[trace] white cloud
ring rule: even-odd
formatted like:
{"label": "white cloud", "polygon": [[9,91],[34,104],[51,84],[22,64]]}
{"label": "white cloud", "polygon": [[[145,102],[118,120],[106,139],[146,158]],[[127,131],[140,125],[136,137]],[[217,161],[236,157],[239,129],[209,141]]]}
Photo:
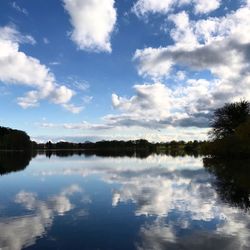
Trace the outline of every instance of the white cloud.
{"label": "white cloud", "polygon": [[70,35],[71,39],[76,43],[79,49],[83,50],[99,52],[103,51],[106,52],[111,52],[111,43],[110,41],[112,32],[113,32],[117,17],[116,10],[114,7],[114,0],[84,0],[86,1],[78,0],[64,0],[64,7],[70,15],[70,20],[73,27],[73,30]]}
{"label": "white cloud", "polygon": [[3,40],[9,41],[13,43],[25,43],[32,44],[32,45],[36,44],[36,42],[34,38],[32,36],[28,35],[23,35],[18,31],[14,25],[9,25],[11,26],[6,26],[0,27],[0,39]]}
{"label": "white cloud", "polygon": [[76,114],[80,113],[83,109],[85,107],[81,106],[76,106],[73,104],[63,104],[63,106],[64,108],[72,113]]}
{"label": "white cloud", "polygon": [[[224,17],[203,19],[196,21],[190,21],[186,12],[182,12],[175,15],[170,15],[169,20],[173,21],[176,27],[169,32],[175,44],[167,47],[153,48],[148,48],[141,50],[137,50],[135,53],[134,58],[139,64],[138,69],[138,73],[145,76],[158,77],[169,75],[172,66],[179,64],[183,64],[195,69],[207,69],[216,75],[218,75],[222,68],[215,71],[219,66],[224,67],[223,73],[228,68],[236,67],[236,73],[238,73],[242,66],[240,63],[246,63],[246,47],[244,52],[244,45],[246,46],[250,39],[249,33],[250,21],[247,17],[250,13],[250,9],[246,7],[242,7],[233,13]],[[226,74],[232,72],[235,70],[227,70]],[[207,52],[214,53],[212,56]],[[239,55],[233,51],[240,52]],[[188,61],[189,56],[192,60]],[[165,64],[165,68],[161,67]],[[210,68],[214,65],[214,68]]]}
{"label": "white cloud", "polygon": [[133,59],[137,64],[138,62],[138,67],[137,67],[139,75],[145,77],[149,76],[156,80],[160,78],[161,76],[168,75],[173,65],[173,62],[169,60],[163,60],[161,61],[157,58],[159,58],[161,54],[163,49],[159,48],[158,50],[150,47],[142,50],[136,50],[135,55],[134,53]]}
{"label": "white cloud", "polygon": [[[144,138],[153,142],[159,141],[180,140],[202,140],[206,138],[211,114],[208,107],[211,105],[210,95],[211,89],[216,83],[201,79],[197,80],[193,79],[185,80],[185,86],[179,85],[178,88],[172,89],[160,82],[149,84],[134,85],[135,94],[130,97],[122,97],[113,92],[112,99],[112,104],[116,114],[111,114],[105,115],[99,123],[90,123],[86,121],[75,123],[55,123],[47,121],[41,121],[35,125],[48,130],[55,129],[65,130],[64,135],[68,133],[66,130],[78,130],[79,134],[76,138],[70,137],[63,137],[57,136],[53,139],[57,141],[64,138],[65,140],[82,141],[86,138],[92,137],[94,141],[105,139],[109,139],[134,140]],[[219,105],[219,103],[213,103],[213,106]]]}
{"label": "white cloud", "polygon": [[[146,138],[152,141],[165,141],[171,139],[180,139],[176,134],[182,133],[182,139],[187,139],[190,137],[198,139],[204,139],[205,134],[204,129],[208,127],[210,115],[208,108],[210,95],[207,95],[215,84],[204,79],[197,80],[193,79],[188,79],[185,86],[180,86],[173,90],[166,85],[159,82],[151,84],[134,85],[135,95],[129,98],[120,96],[116,94],[112,94],[112,105],[117,110],[116,114],[108,114],[102,118],[102,123],[89,123],[85,121],[78,123],[74,123],[56,124],[48,122],[44,122],[37,124],[41,127],[46,128],[60,128],[73,130],[88,131],[90,133],[105,130],[105,132],[110,131],[110,135],[106,134],[106,138],[115,135],[123,139],[126,134],[128,138]],[[187,131],[188,127],[199,127],[199,138],[191,131]],[[164,133],[160,129],[169,129]],[[175,127],[175,133],[170,129]],[[121,129],[124,133],[119,134]],[[103,134],[100,137],[105,138]],[[184,127],[182,131],[180,127]],[[179,132],[176,131],[178,127]]]}
{"label": "white cloud", "polygon": [[194,21],[190,20],[186,12],[181,12],[174,15],[170,15],[168,19],[174,23],[176,27],[169,31],[174,43],[166,47],[152,48],[146,48],[141,50],[137,50],[134,55],[134,60],[137,64],[139,75],[156,80],[162,79],[175,78],[176,66],[184,67],[185,71],[189,70],[196,72],[208,71],[212,74],[207,79],[210,83],[199,80],[194,81],[186,80],[182,87],[173,85],[171,87],[174,93],[174,98],[172,101],[178,108],[178,94],[186,96],[183,101],[183,107],[186,112],[185,104],[189,103],[188,116],[193,109],[194,115],[200,110],[207,112],[222,105],[226,102],[236,101],[250,98],[250,66],[249,62],[250,24],[250,19],[245,17],[250,16],[250,10],[249,6],[243,5],[238,9],[222,17],[211,17]]}
{"label": "white cloud", "polygon": [[85,121],[78,123],[69,123],[59,124],[43,122],[44,123],[39,124],[40,127],[47,128],[63,128],[73,130],[75,129],[80,130],[92,129],[97,130],[110,129],[111,127],[111,126],[103,124],[99,124],[89,123]]}
{"label": "white cloud", "polygon": [[75,94],[75,92],[66,86],[60,85],[57,83],[55,77],[48,67],[44,65],[36,58],[26,55],[24,52],[20,51],[20,43],[25,43],[23,42],[34,44],[35,40],[30,36],[22,36],[15,28],[8,26],[0,28],[0,81],[7,84],[11,84],[24,85],[33,89],[25,94],[25,97],[18,97],[18,103],[21,107],[25,108],[38,106],[40,100],[47,99],[53,103],[63,105],[67,104]]}
{"label": "white cloud", "polygon": [[170,107],[172,106],[170,99],[171,91],[164,85],[160,83],[154,83],[156,84],[151,84],[135,85],[134,87],[136,95],[129,99],[117,96],[116,94],[112,94],[112,103],[114,107],[131,114],[132,113],[139,116],[148,116],[149,119],[154,117],[155,119],[160,118],[169,114]]}
{"label": "white cloud", "polygon": [[198,39],[194,33],[192,28],[190,22],[188,14],[184,11],[183,11],[175,15],[171,15],[167,18],[175,24],[176,28],[170,31],[170,35],[173,40],[176,43],[167,47],[154,48],[150,47],[141,50],[139,49],[136,50],[133,57],[133,61],[137,63],[138,74],[144,77],[149,77],[155,80],[159,80],[163,77],[167,77],[171,75],[173,67],[177,62],[172,58],[172,54],[176,53],[177,54],[179,50],[191,51],[199,46]]}
{"label": "white cloud", "polygon": [[180,48],[190,50],[198,46],[198,43],[197,38],[193,32],[192,28],[190,25],[190,20],[188,14],[184,11],[174,15],[171,15],[167,18],[174,23],[177,29],[173,29],[169,32],[171,37],[175,43],[175,46],[171,48],[176,50],[176,49]]}
{"label": "white cloud", "polygon": [[219,8],[221,3],[221,0],[194,0],[194,5],[195,13],[208,13],[215,10]]}
{"label": "white cloud", "polygon": [[[96,124],[87,122],[59,124],[44,122],[39,126],[46,128],[58,128],[97,131],[113,129],[112,131],[129,128],[140,128],[139,131],[142,132],[142,128],[144,128],[146,134],[143,135],[137,131],[136,138],[141,137],[146,137],[151,140],[155,141],[157,136],[159,140],[166,140],[166,135],[156,135],[158,129],[163,129],[168,128],[170,133],[170,127],[197,127],[201,128],[208,127],[209,119],[206,103],[201,99],[210,97],[207,94],[211,86],[210,82],[203,79],[199,80],[189,79],[186,87],[180,87],[174,90],[170,89],[166,85],[159,82],[158,83],[137,85],[134,86],[135,94],[130,98],[123,97],[116,94],[112,94],[112,106],[121,113],[115,114],[110,114],[103,117],[103,123]],[[188,131],[183,131],[183,138],[187,132],[187,137],[194,136],[193,132],[188,136]],[[199,97],[201,100],[199,106],[196,106],[196,102]],[[117,131],[115,136],[119,136],[118,131]],[[154,129],[154,131],[149,132],[150,129]],[[202,137],[205,135],[201,132]],[[151,134],[155,134],[153,138]],[[130,134],[127,130],[126,133]]]}
{"label": "white cloud", "polygon": [[138,0],[134,5],[132,11],[138,16],[142,16],[150,12],[155,13],[159,12],[162,13],[166,13],[176,4],[176,0],[160,0],[162,1],[154,0]]}
{"label": "white cloud", "polygon": [[218,0],[183,0],[179,1],[175,0],[160,0],[162,1],[156,0],[138,0],[133,6],[132,11],[139,17],[145,16],[151,13],[152,14],[160,13],[161,14],[167,14],[167,13],[177,9],[184,6],[185,5],[193,5],[195,14],[205,14],[215,10],[219,8],[222,1]]}
{"label": "white cloud", "polygon": [[27,16],[29,14],[27,10],[26,9],[21,7],[15,2],[13,2],[11,6],[17,11],[26,15]]}
{"label": "white cloud", "polygon": [[[208,127],[210,115],[209,105],[211,101],[209,103],[211,88],[216,85],[216,82],[210,82],[203,79],[197,80],[193,79],[189,79],[184,86],[179,86],[174,89],[169,88],[168,86],[159,82],[158,83],[137,85],[134,86],[136,94],[130,98],[120,97],[114,93],[112,96],[112,101],[114,108],[118,109],[122,113],[114,115],[107,115],[104,119],[109,126],[125,126],[129,127],[134,126],[146,127],[155,129],[158,128],[165,128],[171,126],[178,127]],[[214,103],[213,103],[213,105],[219,105]]]}

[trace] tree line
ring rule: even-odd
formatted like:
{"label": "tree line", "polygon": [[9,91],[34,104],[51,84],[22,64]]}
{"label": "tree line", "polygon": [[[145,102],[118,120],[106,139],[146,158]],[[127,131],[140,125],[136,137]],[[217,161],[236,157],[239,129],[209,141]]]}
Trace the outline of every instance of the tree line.
{"label": "tree line", "polygon": [[0,127],[0,150],[26,150],[24,151],[33,150],[43,150],[47,151],[60,150],[83,150],[88,151],[88,153],[99,151],[110,153],[115,153],[116,151],[119,156],[119,151],[127,152],[128,155],[131,155],[135,152],[146,152],[151,153],[156,152],[168,152],[172,154],[180,154],[191,153],[198,154],[199,151],[203,142],[193,141],[186,142],[184,141],[175,141],[156,143],[152,143],[144,139],[132,140],[127,141],[119,140],[113,140],[109,141],[105,140],[96,142],[92,142],[88,141],[81,143],[68,142],[62,141],[54,143],[50,141],[43,143],[36,143],[35,141],[31,141],[29,137],[26,132],[20,130],[3,127]]}
{"label": "tree line", "polygon": [[30,150],[32,146],[32,143],[29,136],[28,136],[26,132],[20,130],[8,128],[9,127],[0,127],[0,150]]}
{"label": "tree line", "polygon": [[173,155],[178,155],[191,154],[196,155],[200,154],[201,146],[204,142],[195,140],[187,142],[183,141],[175,141],[156,143],[152,143],[144,139],[140,139],[136,140],[128,140],[130,141],[116,140],[106,141],[106,140],[95,142],[74,143],[68,142],[61,142],[53,143],[50,141],[46,143],[41,143],[34,146],[37,150],[53,151],[60,150],[72,150],[79,151],[84,150],[85,154],[90,154],[107,155],[112,154],[117,156],[126,154],[127,156],[131,156],[135,154],[139,155],[147,155],[153,153],[167,153]]}
{"label": "tree line", "polygon": [[122,155],[125,153],[131,156],[135,154],[147,155],[151,153],[164,153],[172,155],[183,155],[187,154],[192,155],[208,155],[224,157],[250,157],[250,103],[244,100],[239,102],[225,104],[224,106],[215,110],[210,124],[212,129],[209,133],[209,140],[205,141],[175,141],[156,143],[151,143],[144,139],[124,141],[123,140],[119,140],[91,142],[88,141],[81,143],[66,142],[62,141],[54,143],[50,141],[46,143],[38,143],[31,141],[26,132],[19,130],[4,127],[0,127],[0,150],[42,150],[46,151],[63,150],[83,151],[89,154],[95,153],[107,155],[111,154]]}
{"label": "tree line", "polygon": [[202,149],[203,153],[215,156],[231,158],[236,157],[250,158],[250,103],[244,100],[243,101],[232,103],[227,103],[222,107],[215,110],[211,124],[212,129],[209,133],[209,140],[203,144]]}

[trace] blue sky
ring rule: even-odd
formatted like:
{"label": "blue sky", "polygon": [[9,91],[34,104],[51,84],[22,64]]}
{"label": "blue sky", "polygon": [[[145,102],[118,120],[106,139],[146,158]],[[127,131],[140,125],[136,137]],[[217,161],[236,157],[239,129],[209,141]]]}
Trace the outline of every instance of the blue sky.
{"label": "blue sky", "polygon": [[110,139],[128,139],[145,138],[151,141],[163,141],[175,139],[205,139],[209,124],[209,120],[214,109],[228,102],[243,99],[249,100],[250,94],[250,52],[250,2],[245,0],[238,1],[206,0],[123,0],[59,0],[43,1],[21,0],[17,1],[5,0],[0,2],[0,99],[1,125],[25,130],[34,140],[72,140],[76,141]]}

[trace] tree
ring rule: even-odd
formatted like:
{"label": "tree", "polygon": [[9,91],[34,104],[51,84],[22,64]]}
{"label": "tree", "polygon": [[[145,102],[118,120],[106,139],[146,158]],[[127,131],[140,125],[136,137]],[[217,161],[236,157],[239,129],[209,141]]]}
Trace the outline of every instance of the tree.
{"label": "tree", "polygon": [[19,130],[4,127],[0,127],[0,149],[3,150],[30,150],[31,148],[31,143],[30,138],[26,133],[26,132]]}
{"label": "tree", "polygon": [[209,134],[212,139],[222,139],[229,136],[233,135],[235,132],[237,127],[242,124],[242,123],[247,122],[250,117],[250,103],[247,101],[243,100],[243,101],[232,103],[227,103],[221,108],[217,108],[219,109],[215,110],[213,118],[211,123],[212,129]]}

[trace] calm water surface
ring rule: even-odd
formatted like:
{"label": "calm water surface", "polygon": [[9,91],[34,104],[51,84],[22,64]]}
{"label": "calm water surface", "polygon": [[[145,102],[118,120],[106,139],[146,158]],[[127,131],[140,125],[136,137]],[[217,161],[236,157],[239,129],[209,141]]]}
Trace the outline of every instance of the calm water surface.
{"label": "calm water surface", "polygon": [[[13,154],[9,158],[5,156],[0,157],[0,237],[0,249],[12,250],[27,249],[123,249],[228,249],[250,249],[250,214],[248,209],[249,205],[249,172],[244,172],[234,177],[233,170],[228,170],[226,164],[212,164],[207,161],[204,167],[203,158],[185,157],[174,157],[163,155],[152,155],[145,158],[82,156],[60,157],[53,155],[49,158],[44,155],[38,155],[30,161],[22,156]],[[245,166],[239,165],[237,169],[237,173]]]}

